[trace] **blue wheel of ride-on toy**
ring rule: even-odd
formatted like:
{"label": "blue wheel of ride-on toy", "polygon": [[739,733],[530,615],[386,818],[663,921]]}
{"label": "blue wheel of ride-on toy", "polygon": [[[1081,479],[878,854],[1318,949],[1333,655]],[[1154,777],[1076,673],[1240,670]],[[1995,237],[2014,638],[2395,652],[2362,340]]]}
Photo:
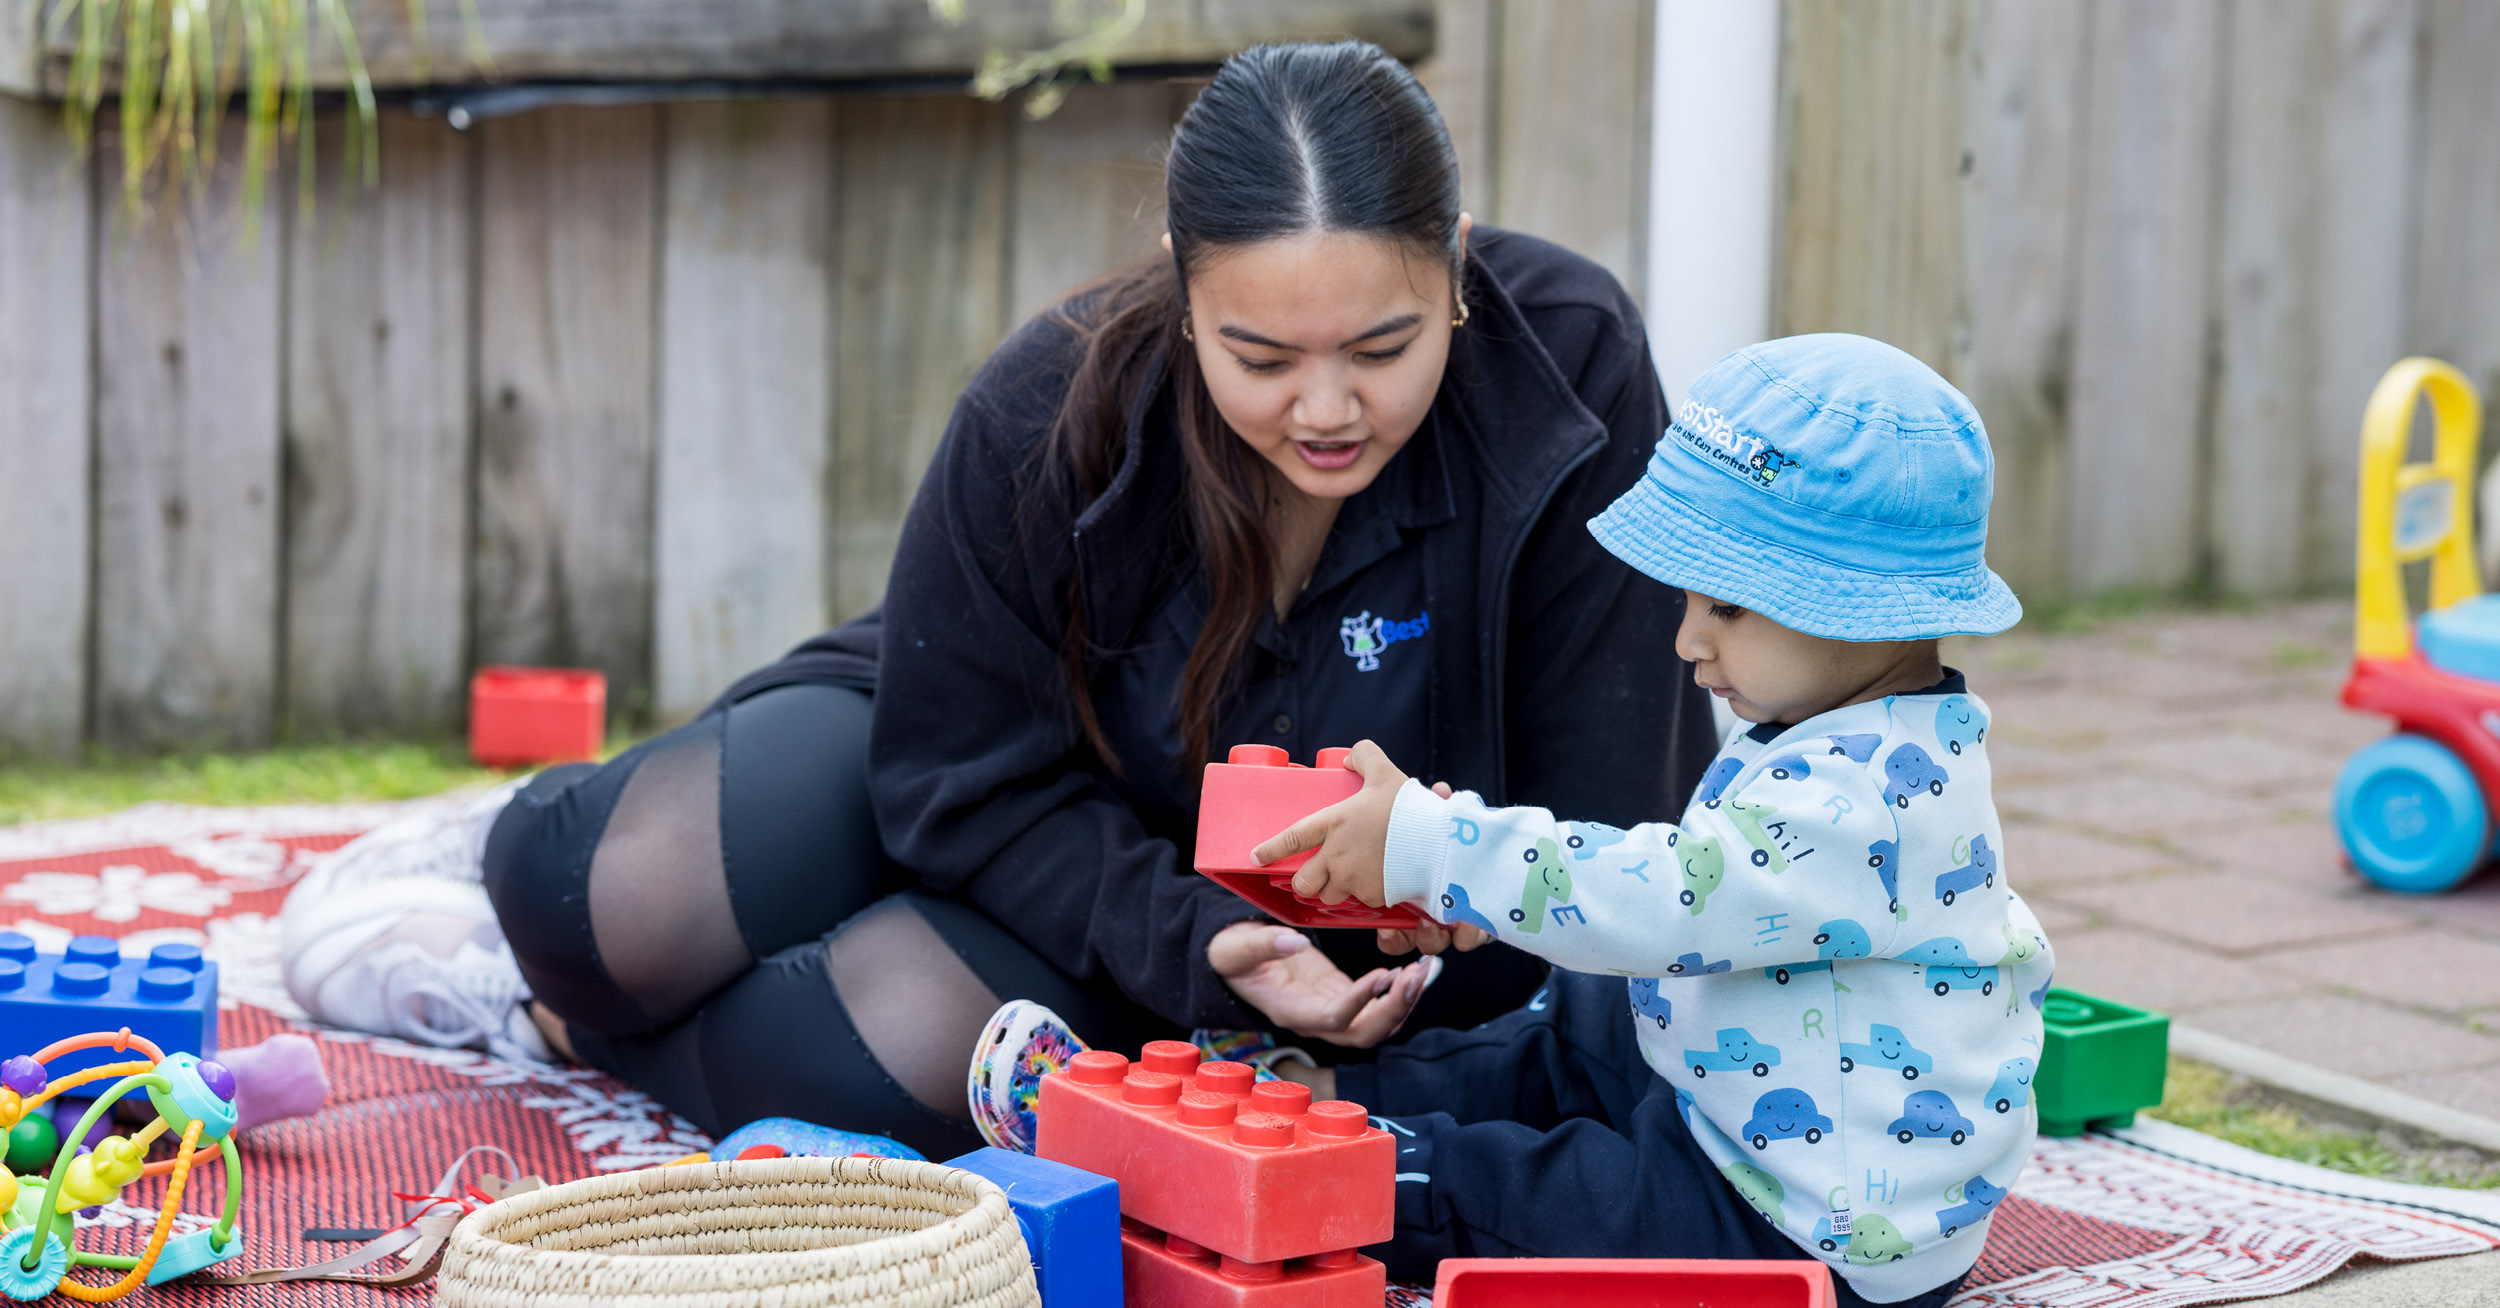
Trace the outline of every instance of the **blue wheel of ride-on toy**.
{"label": "blue wheel of ride-on toy", "polygon": [[2465,879],[2482,860],[2490,842],[2490,811],[2474,774],[2450,749],[2419,735],[2397,734],[2365,746],[2348,761],[2335,787],[2333,810],[2338,833],[2356,868],[2376,884],[2396,891],[2427,894],[2447,890]]}

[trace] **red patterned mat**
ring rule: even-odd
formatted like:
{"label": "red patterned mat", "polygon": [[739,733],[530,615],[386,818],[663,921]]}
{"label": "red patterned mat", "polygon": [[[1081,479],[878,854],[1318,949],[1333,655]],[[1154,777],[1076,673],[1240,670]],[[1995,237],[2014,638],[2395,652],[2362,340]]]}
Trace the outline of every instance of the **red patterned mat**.
{"label": "red patterned mat", "polygon": [[[50,952],[75,933],[113,934],[140,948],[168,939],[199,943],[221,967],[222,1044],[239,1048],[291,1027],[317,1034],[332,1085],[331,1104],[317,1117],[260,1127],[243,1138],[248,1190],[242,1222],[248,1253],[228,1268],[296,1265],[335,1256],[348,1246],[304,1241],[307,1227],[392,1227],[401,1217],[392,1193],[424,1191],[470,1145],[497,1144],[549,1182],[666,1161],[709,1144],[687,1124],[625,1085],[584,1069],[540,1067],[312,1027],[279,982],[277,914],[287,888],[320,855],[407,807],[374,805],[218,810],[152,804],[110,817],[0,828],[0,928],[29,932]],[[2150,1120],[2121,1135],[2042,1142],[2014,1195],[2003,1203],[1960,1304],[1996,1308],[2166,1308],[2283,1293],[2319,1279],[2356,1257],[2408,1260],[2500,1249],[2500,1196],[2368,1181],[2273,1159]],[[144,1291],[131,1302],[198,1305],[366,1305],[429,1302],[432,1292],[304,1283],[232,1289],[176,1284]],[[145,1181],[79,1232],[82,1248],[136,1253],[163,1183]],[[186,1209],[212,1208],[212,1200],[185,1198]]]}

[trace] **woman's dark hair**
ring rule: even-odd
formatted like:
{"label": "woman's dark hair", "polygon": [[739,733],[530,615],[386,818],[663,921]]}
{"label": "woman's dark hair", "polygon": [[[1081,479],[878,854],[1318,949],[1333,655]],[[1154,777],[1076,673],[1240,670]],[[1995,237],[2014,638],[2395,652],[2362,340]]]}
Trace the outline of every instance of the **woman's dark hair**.
{"label": "woman's dark hair", "polygon": [[[1356,233],[1391,239],[1448,262],[1457,284],[1460,198],[1456,156],[1436,107],[1408,69],[1373,44],[1349,42],[1259,46],[1228,59],[1175,128],[1166,157],[1167,224],[1174,257],[1144,259],[1069,297],[1056,310],[1083,337],[1083,354],[1042,451],[1046,485],[1064,499],[1069,519],[1106,489],[1120,468],[1127,422],[1139,399],[1168,384],[1175,397],[1186,476],[1186,546],[1208,577],[1209,609],[1178,689],[1176,706],[1187,759],[1209,759],[1219,713],[1235,690],[1235,670],[1274,595],[1273,554],[1265,512],[1274,471],[1231,432],[1214,405],[1182,330],[1188,275],[1221,249],[1314,232]],[[1088,670],[1095,648],[1086,629],[1081,575],[1071,578],[1061,662],[1088,739],[1112,768],[1120,766],[1092,704]]]}

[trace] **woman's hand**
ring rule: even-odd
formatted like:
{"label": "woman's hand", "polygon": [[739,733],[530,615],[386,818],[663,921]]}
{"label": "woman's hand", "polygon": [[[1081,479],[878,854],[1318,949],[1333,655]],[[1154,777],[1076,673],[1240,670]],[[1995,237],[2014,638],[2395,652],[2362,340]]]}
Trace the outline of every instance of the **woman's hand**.
{"label": "woman's hand", "polygon": [[1350,979],[1304,935],[1273,923],[1241,922],[1220,930],[1210,941],[1207,956],[1211,967],[1244,1002],[1262,1012],[1283,1031],[1356,1048],[1373,1046],[1394,1033],[1421,998],[1430,965],[1422,961],[1398,969],[1377,969],[1358,979]]}

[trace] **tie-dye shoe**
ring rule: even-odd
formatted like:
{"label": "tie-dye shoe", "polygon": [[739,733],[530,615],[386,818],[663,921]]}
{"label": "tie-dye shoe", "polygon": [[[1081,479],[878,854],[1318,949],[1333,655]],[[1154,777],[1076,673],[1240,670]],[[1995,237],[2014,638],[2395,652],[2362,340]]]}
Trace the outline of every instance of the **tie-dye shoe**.
{"label": "tie-dye shoe", "polygon": [[989,1019],[975,1048],[968,1073],[968,1100],[974,1123],[982,1138],[993,1147],[1029,1154],[1034,1151],[1036,1138],[1035,1111],[1042,1077],[1060,1070],[1088,1047],[1051,1009],[1028,1000],[1010,1000]]}
{"label": "tie-dye shoe", "polygon": [[1277,1044],[1272,1033],[1264,1031],[1213,1030],[1201,1028],[1193,1031],[1190,1038],[1207,1060],[1246,1063],[1255,1069],[1257,1082],[1283,1080],[1273,1069],[1281,1062],[1294,1062],[1306,1067],[1317,1067],[1316,1060],[1302,1048]]}

